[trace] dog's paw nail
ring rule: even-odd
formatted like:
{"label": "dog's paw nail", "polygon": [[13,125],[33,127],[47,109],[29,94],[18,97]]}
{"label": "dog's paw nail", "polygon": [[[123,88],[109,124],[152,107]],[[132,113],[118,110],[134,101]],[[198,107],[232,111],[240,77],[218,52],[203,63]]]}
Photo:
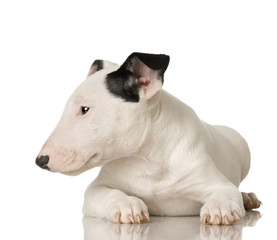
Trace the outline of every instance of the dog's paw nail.
{"label": "dog's paw nail", "polygon": [[234,222],[234,218],[231,216],[224,216],[223,219],[222,223],[223,225],[227,225],[227,226],[232,224]]}
{"label": "dog's paw nail", "polygon": [[140,216],[138,215],[136,215],[135,220],[136,218],[136,223],[140,223]]}
{"label": "dog's paw nail", "polygon": [[120,218],[121,214],[119,212],[115,214],[113,220],[114,223],[120,223]]}
{"label": "dog's paw nail", "polygon": [[132,215],[129,214],[127,217],[129,221],[130,219],[130,222],[134,224],[134,220]]}
{"label": "dog's paw nail", "polygon": [[143,216],[148,222],[150,220],[149,215],[147,212],[143,212]]}
{"label": "dog's paw nail", "polygon": [[212,225],[219,225],[220,224],[220,220],[219,216],[215,216],[214,221],[213,220]]}
{"label": "dog's paw nail", "polygon": [[202,219],[202,223],[205,224],[209,224],[210,218],[209,214],[204,214],[203,218]]}
{"label": "dog's paw nail", "polygon": [[233,211],[232,213],[232,217],[233,216],[235,221],[237,221],[241,219],[240,213],[239,215],[236,211]]}

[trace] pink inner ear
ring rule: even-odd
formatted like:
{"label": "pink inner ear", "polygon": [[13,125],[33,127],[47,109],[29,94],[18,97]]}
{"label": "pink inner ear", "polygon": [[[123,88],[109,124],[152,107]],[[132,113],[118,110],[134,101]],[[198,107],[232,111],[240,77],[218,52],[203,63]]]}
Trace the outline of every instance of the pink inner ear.
{"label": "pink inner ear", "polygon": [[99,67],[97,65],[93,65],[93,67],[92,65],[87,75],[87,77],[88,77],[93,74],[97,71],[97,67]]}
{"label": "pink inner ear", "polygon": [[136,76],[140,85],[148,86],[149,85],[154,81],[159,80],[158,73],[158,71],[150,69],[149,67],[145,65],[142,61],[137,58],[136,58],[134,62],[134,69],[133,69]]}
{"label": "pink inner ear", "polygon": [[143,91],[142,91],[140,96],[146,98],[150,98],[161,89],[162,85],[162,82],[159,75],[159,71],[157,70],[153,70],[151,69],[143,63],[140,59],[136,58],[134,61],[133,70],[136,77],[136,81],[137,81],[140,88],[141,86]]}
{"label": "pink inner ear", "polygon": [[146,79],[142,77],[141,76],[138,80],[139,85],[141,86],[145,86],[146,87],[150,85],[151,84],[151,80],[150,79]]}

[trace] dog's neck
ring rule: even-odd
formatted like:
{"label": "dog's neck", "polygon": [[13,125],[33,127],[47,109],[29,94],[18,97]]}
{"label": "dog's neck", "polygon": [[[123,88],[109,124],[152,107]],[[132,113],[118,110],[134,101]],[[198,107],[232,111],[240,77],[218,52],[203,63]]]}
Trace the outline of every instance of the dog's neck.
{"label": "dog's neck", "polygon": [[[144,158],[148,161],[154,161],[166,166],[172,155],[172,151],[175,151],[176,148],[180,148],[182,144],[184,149],[192,145],[197,138],[197,129],[199,129],[199,124],[198,117],[191,108],[162,89],[160,96],[159,103],[152,108],[148,118],[143,141],[138,149],[137,153],[139,156]],[[184,132],[186,133],[184,137]]]}

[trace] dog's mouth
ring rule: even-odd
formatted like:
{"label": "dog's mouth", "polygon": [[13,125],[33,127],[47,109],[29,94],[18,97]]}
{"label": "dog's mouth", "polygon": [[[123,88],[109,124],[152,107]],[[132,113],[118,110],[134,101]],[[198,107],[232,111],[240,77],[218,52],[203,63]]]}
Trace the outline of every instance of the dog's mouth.
{"label": "dog's mouth", "polygon": [[102,166],[99,163],[101,159],[101,154],[97,153],[95,153],[79,168],[74,170],[62,172],[60,173],[71,176],[75,176],[80,174],[92,168],[99,166]]}

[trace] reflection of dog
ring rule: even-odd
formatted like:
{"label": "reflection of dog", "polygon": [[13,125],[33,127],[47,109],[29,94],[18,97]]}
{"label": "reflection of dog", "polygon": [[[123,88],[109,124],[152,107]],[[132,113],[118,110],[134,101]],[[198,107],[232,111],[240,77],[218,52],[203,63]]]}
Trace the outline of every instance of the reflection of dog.
{"label": "reflection of dog", "polygon": [[240,222],[229,226],[221,226],[201,225],[199,221],[198,217],[189,217],[185,218],[175,217],[166,218],[152,217],[151,222],[142,224],[113,224],[112,222],[102,219],[87,217],[83,217],[84,235],[84,240],[91,240],[96,239],[107,240],[123,239],[127,240],[135,239],[139,240],[162,239],[178,240],[181,239],[202,239],[200,240],[211,239],[215,240],[224,239],[236,239],[234,240],[242,239],[242,229],[247,226],[254,227],[260,217],[260,212],[248,211],[245,216]]}
{"label": "reflection of dog", "polygon": [[179,216],[200,214],[202,223],[215,224],[230,224],[240,219],[245,213],[243,202],[247,209],[258,208],[260,203],[254,194],[241,194],[238,189],[239,184],[247,175],[250,165],[250,153],[246,142],[238,133],[230,128],[222,126],[212,126],[200,120],[192,109],[177,99],[161,89],[169,60],[169,56],[137,53],[132,53],[121,66],[106,61],[96,60],[90,69],[87,80],[82,83],[73,94],[67,104],[63,115],[58,125],[42,149],[36,161],[40,167],[56,172],[75,175],[96,166],[103,166],[98,178],[88,187],[85,197],[84,214],[109,219],[114,222],[131,223],[138,223],[149,219],[149,213],[153,215]]}

